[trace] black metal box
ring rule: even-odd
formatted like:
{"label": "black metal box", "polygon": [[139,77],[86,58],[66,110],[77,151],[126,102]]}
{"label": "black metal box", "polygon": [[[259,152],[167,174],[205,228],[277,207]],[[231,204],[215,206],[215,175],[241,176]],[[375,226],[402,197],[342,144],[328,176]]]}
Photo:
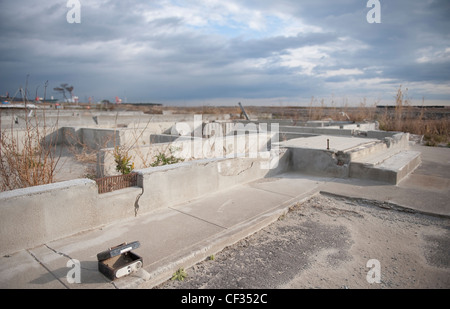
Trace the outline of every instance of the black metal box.
{"label": "black metal box", "polygon": [[124,243],[97,254],[98,264],[98,270],[107,277],[112,280],[126,276],[138,270],[143,266],[143,262],[142,258],[138,255],[132,252],[132,251],[140,246],[140,242],[136,241],[131,243]]}

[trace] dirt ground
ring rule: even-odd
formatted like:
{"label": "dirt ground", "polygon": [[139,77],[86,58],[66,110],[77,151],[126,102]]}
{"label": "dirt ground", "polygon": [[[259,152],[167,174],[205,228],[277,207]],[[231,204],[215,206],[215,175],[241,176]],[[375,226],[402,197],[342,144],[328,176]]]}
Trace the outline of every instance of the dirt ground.
{"label": "dirt ground", "polygon": [[[360,200],[342,199],[329,196],[317,195],[304,203],[293,206],[287,214],[271,225],[227,248],[206,260],[186,270],[187,276],[183,281],[168,281],[155,288],[160,289],[307,289],[311,288],[332,289],[376,289],[417,288],[450,289],[450,219],[424,215],[384,208],[376,203]],[[370,259],[379,260],[379,269],[374,264],[366,265]],[[379,273],[379,283],[374,282]]]}

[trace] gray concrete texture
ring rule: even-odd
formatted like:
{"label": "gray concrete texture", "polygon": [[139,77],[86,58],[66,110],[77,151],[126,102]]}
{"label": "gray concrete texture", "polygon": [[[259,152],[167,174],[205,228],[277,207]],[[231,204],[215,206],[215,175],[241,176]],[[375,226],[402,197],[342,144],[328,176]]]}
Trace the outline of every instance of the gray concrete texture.
{"label": "gray concrete texture", "polygon": [[[66,288],[70,289],[149,288],[169,279],[175,271],[181,267],[187,268],[245,237],[265,227],[279,218],[296,202],[305,200],[318,193],[380,201],[387,208],[401,209],[412,213],[416,212],[450,218],[450,209],[447,202],[450,197],[450,154],[449,149],[430,148],[415,146],[413,150],[421,152],[423,159],[422,165],[399,184],[395,186],[378,181],[309,176],[296,172],[281,173],[274,176],[261,178],[162,209],[145,213],[74,235],[56,240],[49,240],[44,244],[5,255],[1,258],[0,269],[0,288]],[[141,247],[133,251],[143,257],[144,265],[142,270],[129,276],[111,281],[98,272],[96,254],[125,241],[141,241]],[[81,283],[69,283],[67,276],[72,268],[68,266],[71,259],[79,260],[81,267]]]}
{"label": "gray concrete texture", "polygon": [[[441,216],[449,216],[448,202],[449,194],[448,174],[450,161],[448,149],[430,149],[416,146],[410,149],[408,134],[376,131],[374,124],[358,124],[323,122],[304,127],[267,122],[267,127],[257,123],[244,122],[234,130],[235,124],[228,122],[206,123],[185,115],[173,118],[184,122],[179,126],[165,122],[161,124],[132,118],[138,114],[129,114],[119,120],[126,126],[133,124],[134,128],[111,129],[74,127],[59,129],[94,147],[106,142],[123,146],[132,136],[143,147],[160,133],[159,142],[182,136],[188,147],[209,139],[212,131],[219,131],[237,145],[244,147],[231,149],[232,158],[210,158],[139,170],[139,183],[137,187],[99,195],[94,181],[83,179],[0,193],[1,247],[0,288],[103,288],[150,287],[167,279],[178,267],[188,267],[274,221],[294,203],[306,199],[319,192],[385,201],[390,205]],[[137,274],[115,281],[108,280],[97,271],[96,253],[118,244],[140,239],[142,246],[137,250],[144,258],[144,269]],[[69,259],[81,260],[82,283],[73,285],[66,280]],[[251,141],[260,140],[261,132],[266,138],[256,157],[250,157],[247,151]],[[48,140],[71,144],[72,140],[54,134]],[[276,155],[277,168],[267,169],[268,161],[272,162]],[[114,118],[113,114],[104,116],[101,122],[107,123]],[[268,129],[272,134],[274,128],[279,130],[280,136],[266,135]],[[91,115],[83,114],[79,119],[87,119]],[[241,136],[245,142],[236,144]],[[103,151],[103,159],[107,158],[107,151]]]}
{"label": "gray concrete texture", "polygon": [[[205,139],[201,138],[205,132],[208,136],[212,129],[228,135],[223,137],[225,141],[231,140],[232,149],[225,144],[226,151],[222,156],[232,155],[230,159],[207,159],[185,162],[169,166],[143,169],[139,171],[139,187],[102,195],[97,194],[95,182],[88,180],[78,180],[32,188],[0,193],[2,229],[2,254],[5,254],[64,237],[124,218],[128,218],[139,208],[141,212],[152,211],[156,209],[165,208],[237,185],[288,170],[321,176],[345,178],[350,177],[370,179],[396,184],[416,168],[420,162],[420,156],[416,153],[402,151],[408,146],[407,135],[399,133],[383,140],[362,138],[352,136],[342,137],[342,132],[337,135],[315,136],[306,136],[278,144],[277,127],[272,123],[268,134],[266,125],[248,123],[236,125],[232,123],[214,123],[213,127],[202,122],[202,118],[197,116],[192,123],[175,124],[170,127],[166,123],[157,125],[160,131],[177,131],[186,127],[187,131],[182,138],[187,140],[166,144],[154,144],[149,153],[154,155],[163,148],[184,145],[191,150],[190,156],[196,159],[209,156],[205,151]],[[69,130],[85,143],[98,145],[100,140],[123,144],[130,137],[128,129],[118,131],[114,129],[64,128],[64,132]],[[102,174],[113,174],[114,164],[113,149],[99,151],[97,172],[101,168]],[[143,134],[138,134],[136,141],[142,142],[150,139],[151,134],[147,131]],[[383,155],[376,164],[370,163],[374,154]],[[268,162],[276,160],[276,168],[268,171]],[[201,155],[193,149],[199,142]],[[257,145],[253,150],[255,156],[251,156],[250,145]],[[138,164],[138,168],[147,167],[149,162]],[[250,131],[249,135],[239,131],[236,136],[234,130]],[[193,129],[194,139],[189,139],[189,131]],[[276,145],[274,151],[266,151],[272,144]],[[341,130],[332,128],[330,133]],[[371,158],[366,162],[360,158]],[[264,132],[254,132],[262,128]],[[210,146],[206,143],[207,153]],[[276,147],[282,147],[281,153]],[[186,149],[177,149],[179,153]]]}

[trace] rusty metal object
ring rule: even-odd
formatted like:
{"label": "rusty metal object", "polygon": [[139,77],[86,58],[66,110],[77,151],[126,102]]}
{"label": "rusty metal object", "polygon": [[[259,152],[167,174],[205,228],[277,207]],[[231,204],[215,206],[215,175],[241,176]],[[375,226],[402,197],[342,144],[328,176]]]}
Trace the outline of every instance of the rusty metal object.
{"label": "rusty metal object", "polygon": [[138,173],[130,173],[130,174],[114,176],[110,176],[96,179],[96,182],[98,186],[98,194],[106,193],[118,190],[125,188],[137,186],[138,180]]}

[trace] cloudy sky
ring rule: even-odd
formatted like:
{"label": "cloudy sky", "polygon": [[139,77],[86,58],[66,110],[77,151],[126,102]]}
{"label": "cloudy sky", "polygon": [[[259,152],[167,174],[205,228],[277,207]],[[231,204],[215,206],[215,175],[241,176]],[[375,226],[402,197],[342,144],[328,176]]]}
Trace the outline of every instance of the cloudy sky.
{"label": "cloudy sky", "polygon": [[368,104],[391,104],[398,88],[408,89],[408,96],[414,103],[450,101],[450,0],[379,0],[381,23],[368,23],[367,14],[372,8],[367,6],[367,0],[276,0],[88,0],[79,0],[81,23],[69,23],[67,19],[68,12],[74,12],[68,0],[0,0],[0,94],[4,95],[7,91],[12,95],[25,85],[28,76],[28,88],[31,95],[44,96],[44,83],[48,80],[47,96],[62,97],[52,90],[63,82],[74,86],[74,93],[83,101],[92,96],[95,101],[105,99],[114,100],[116,95],[128,102],[155,102],[186,105],[191,104],[213,105],[220,104],[272,104],[277,105],[308,104],[314,96],[317,101],[324,99],[326,104],[359,103],[365,99]]}

